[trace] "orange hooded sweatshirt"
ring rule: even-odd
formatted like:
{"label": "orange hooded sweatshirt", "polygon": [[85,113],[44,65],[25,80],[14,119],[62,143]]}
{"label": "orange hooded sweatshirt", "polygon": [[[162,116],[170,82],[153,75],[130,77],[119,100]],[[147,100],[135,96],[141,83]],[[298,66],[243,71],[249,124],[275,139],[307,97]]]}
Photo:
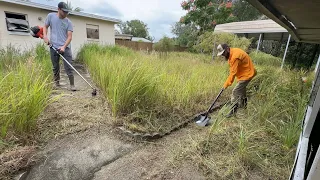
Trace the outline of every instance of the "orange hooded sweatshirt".
{"label": "orange hooded sweatshirt", "polygon": [[228,86],[232,85],[233,82],[235,77],[237,77],[237,81],[242,80],[249,80],[253,78],[256,74],[256,71],[253,64],[251,59],[248,54],[241,49],[237,48],[230,48],[230,56],[228,60],[229,65],[230,69],[230,73],[223,87],[226,89]]}

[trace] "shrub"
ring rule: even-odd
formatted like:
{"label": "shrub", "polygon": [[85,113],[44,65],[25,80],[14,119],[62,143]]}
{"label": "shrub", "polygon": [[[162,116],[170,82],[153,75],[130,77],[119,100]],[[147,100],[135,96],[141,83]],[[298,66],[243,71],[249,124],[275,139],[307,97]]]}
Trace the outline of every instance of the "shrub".
{"label": "shrub", "polygon": [[229,33],[220,33],[210,32],[206,32],[200,36],[198,40],[198,44],[194,45],[194,49],[195,49],[199,52],[201,52],[211,54],[213,49],[217,50],[216,49],[219,44],[225,43],[229,45],[231,47],[235,47],[243,49],[244,51],[248,51],[249,45],[251,44],[251,40],[247,39],[243,37],[240,38],[233,34]]}
{"label": "shrub", "polygon": [[160,41],[154,44],[154,48],[156,51],[165,52],[169,52],[174,50],[175,43],[173,39],[172,41],[172,39],[165,36],[163,38],[159,40]]}

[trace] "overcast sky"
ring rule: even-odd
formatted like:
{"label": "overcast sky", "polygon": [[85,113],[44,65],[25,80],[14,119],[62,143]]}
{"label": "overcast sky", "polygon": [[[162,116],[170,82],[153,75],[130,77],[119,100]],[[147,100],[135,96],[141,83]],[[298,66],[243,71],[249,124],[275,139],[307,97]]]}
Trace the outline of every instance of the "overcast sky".
{"label": "overcast sky", "polygon": [[[153,36],[158,40],[164,35],[171,37],[174,35],[171,32],[171,25],[178,21],[186,12],[181,9],[180,4],[182,0],[70,0],[73,7],[78,7],[82,8],[86,12],[90,13],[97,14],[109,17],[117,18],[123,21],[135,19],[141,20],[147,24],[149,28],[149,32],[151,36]],[[57,6],[59,0],[53,0],[49,1],[43,0],[32,0],[35,2],[46,4],[54,6]]]}

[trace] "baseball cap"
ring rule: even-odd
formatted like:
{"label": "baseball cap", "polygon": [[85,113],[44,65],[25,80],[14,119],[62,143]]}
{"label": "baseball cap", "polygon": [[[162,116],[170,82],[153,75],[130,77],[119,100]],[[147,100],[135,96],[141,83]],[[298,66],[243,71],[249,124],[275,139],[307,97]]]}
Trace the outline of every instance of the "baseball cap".
{"label": "baseball cap", "polygon": [[224,53],[225,49],[229,46],[226,44],[219,44],[217,47],[218,52],[217,55],[218,56],[220,56]]}
{"label": "baseball cap", "polygon": [[63,11],[69,13],[70,11],[70,9],[69,9],[67,4],[65,2],[61,2],[58,4],[58,8],[59,8]]}

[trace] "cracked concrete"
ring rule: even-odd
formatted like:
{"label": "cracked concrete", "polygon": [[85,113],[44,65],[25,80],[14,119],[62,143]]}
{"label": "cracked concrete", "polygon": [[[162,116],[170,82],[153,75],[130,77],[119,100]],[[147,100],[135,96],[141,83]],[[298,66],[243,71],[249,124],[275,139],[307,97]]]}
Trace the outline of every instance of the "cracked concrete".
{"label": "cracked concrete", "polygon": [[59,148],[55,149],[52,153],[50,153],[46,160],[33,167],[30,172],[26,179],[29,180],[59,180],[66,179],[70,180],[91,179],[95,172],[99,171],[102,167],[107,165],[113,162],[126,154],[132,150],[133,146],[111,138],[106,135],[102,136],[93,136],[86,139],[73,138],[69,138],[66,142],[61,144]]}

